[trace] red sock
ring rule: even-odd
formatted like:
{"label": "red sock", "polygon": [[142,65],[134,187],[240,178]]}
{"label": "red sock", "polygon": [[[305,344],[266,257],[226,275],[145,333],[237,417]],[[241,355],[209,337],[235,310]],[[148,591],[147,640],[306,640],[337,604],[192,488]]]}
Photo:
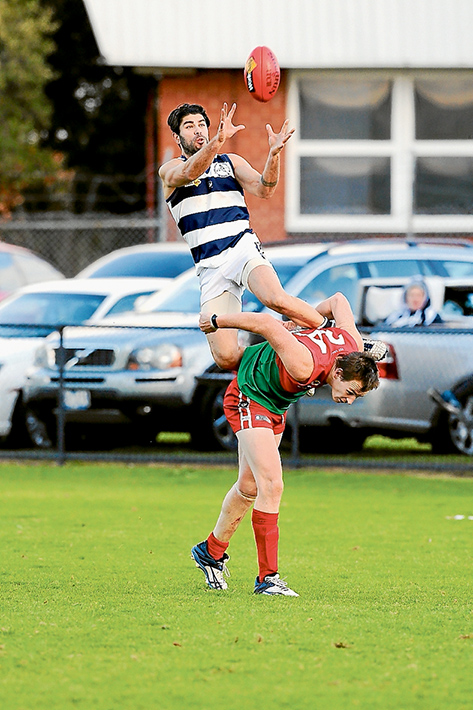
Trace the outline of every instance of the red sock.
{"label": "red sock", "polygon": [[229,544],[228,542],[223,542],[219,540],[214,536],[212,531],[207,539],[208,550],[210,555],[216,560],[221,560]]}
{"label": "red sock", "polygon": [[266,575],[278,572],[278,542],[279,538],[278,517],[278,513],[269,513],[263,512],[253,509],[252,516],[252,523],[256,544],[259,569],[259,581],[262,581]]}

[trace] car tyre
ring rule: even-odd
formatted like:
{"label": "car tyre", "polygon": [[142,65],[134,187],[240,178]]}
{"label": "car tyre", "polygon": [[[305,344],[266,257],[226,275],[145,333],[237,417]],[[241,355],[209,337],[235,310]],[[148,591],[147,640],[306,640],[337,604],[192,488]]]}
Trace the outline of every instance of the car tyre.
{"label": "car tyre", "polygon": [[41,420],[35,412],[30,409],[26,409],[25,414],[25,424],[29,439],[34,446],[41,449],[51,449],[55,444],[55,435],[53,435],[50,427],[45,421]]}
{"label": "car tyre", "polygon": [[217,450],[236,451],[238,446],[237,439],[226,419],[223,408],[223,398],[228,385],[221,387],[210,387],[204,391],[203,395],[200,401],[200,407],[196,410],[195,420],[196,424],[191,432],[191,443],[194,448],[201,451],[213,451]]}
{"label": "car tyre", "polygon": [[438,454],[444,454],[453,453],[473,456],[473,383],[466,387],[460,385],[454,392],[461,405],[462,418],[446,411],[441,411],[439,417],[437,426],[435,430],[435,436],[432,440],[432,452]]}

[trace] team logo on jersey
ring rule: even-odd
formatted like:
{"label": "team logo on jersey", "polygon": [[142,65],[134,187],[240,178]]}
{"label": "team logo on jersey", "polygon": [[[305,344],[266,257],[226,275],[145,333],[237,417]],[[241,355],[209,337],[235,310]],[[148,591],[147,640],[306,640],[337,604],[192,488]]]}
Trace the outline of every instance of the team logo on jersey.
{"label": "team logo on jersey", "polygon": [[213,168],[212,172],[215,177],[224,178],[232,176],[232,169],[229,163],[216,163],[211,167]]}

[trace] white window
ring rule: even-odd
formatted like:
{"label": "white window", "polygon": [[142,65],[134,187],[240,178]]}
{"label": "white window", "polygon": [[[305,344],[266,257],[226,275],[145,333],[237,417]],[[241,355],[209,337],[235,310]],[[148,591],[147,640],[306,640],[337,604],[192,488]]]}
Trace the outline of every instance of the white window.
{"label": "white window", "polygon": [[291,125],[296,127],[296,133],[287,145],[286,228],[288,232],[405,232],[412,233],[473,231],[473,72],[323,72],[294,72],[290,80],[289,113]]}

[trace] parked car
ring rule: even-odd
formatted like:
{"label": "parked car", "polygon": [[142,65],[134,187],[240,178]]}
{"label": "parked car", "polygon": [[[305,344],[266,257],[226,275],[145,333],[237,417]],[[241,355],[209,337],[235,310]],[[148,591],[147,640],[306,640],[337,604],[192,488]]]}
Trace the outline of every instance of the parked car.
{"label": "parked car", "polygon": [[[177,278],[174,286],[142,303],[138,313],[113,320],[113,324],[131,328],[127,333],[112,328],[84,329],[65,332],[68,357],[66,385],[76,392],[84,391],[81,409],[67,409],[69,422],[100,421],[113,410],[120,421],[131,424],[151,442],[159,429],[189,431],[196,446],[210,449],[235,445],[226,425],[221,407],[223,387],[229,376],[213,365],[205,337],[198,329],[199,294],[197,281],[191,274]],[[364,279],[374,281],[389,277],[405,280],[419,274],[442,281],[449,277],[473,278],[473,248],[469,245],[447,245],[395,240],[375,239],[339,244],[283,245],[267,252],[279,272],[289,266],[285,289],[314,303],[338,290],[347,293],[355,312],[360,301],[359,286]],[[311,400],[304,398],[303,425],[315,452],[320,444],[339,452],[361,447],[369,427],[356,431],[360,413],[369,411],[371,401],[378,412],[382,401],[383,415],[372,412],[377,431],[400,433],[389,425],[389,388],[382,385],[379,391],[350,407],[336,406],[336,415],[323,416],[334,404],[324,394],[324,390]],[[25,388],[28,405],[53,436],[58,386],[57,338],[51,337],[45,344]],[[433,404],[426,401],[422,437],[429,430]],[[403,396],[407,410],[416,403],[407,390]],[[262,308],[250,297],[245,303],[246,308],[255,309]],[[389,380],[392,370],[382,368],[381,377]],[[454,367],[449,373],[453,382],[457,373]],[[103,358],[98,365],[92,353]],[[341,425],[344,435],[342,440],[338,433]]]}
{"label": "parked car", "polygon": [[[142,301],[133,313],[109,317],[102,322],[103,327],[68,329],[63,333],[67,353],[65,405],[70,429],[80,428],[84,431],[87,424],[94,423],[94,428],[88,427],[91,438],[100,437],[97,424],[120,424],[141,443],[154,443],[159,430],[190,431],[195,445],[206,450],[220,447],[214,436],[213,422],[193,416],[199,408],[200,393],[196,389],[196,378],[213,363],[206,338],[197,326],[200,303],[199,283],[193,268],[175,279],[172,285]],[[55,441],[56,423],[55,417],[58,386],[56,350],[58,346],[58,337],[51,336],[37,354],[35,370],[29,375],[24,394],[28,400],[29,422],[36,418],[30,432],[38,446],[51,446]],[[320,251],[320,245],[308,244],[287,248],[282,246],[267,249],[283,284],[314,255]],[[253,295],[245,292],[244,310],[259,310],[261,305]],[[88,355],[72,359],[69,355],[80,352]]]}
{"label": "parked car", "polygon": [[10,446],[26,442],[25,421],[26,415],[21,394],[27,371],[34,359],[34,352],[43,339],[59,326],[79,324],[99,320],[107,315],[130,310],[138,298],[147,296],[154,291],[158,279],[130,279],[119,281],[112,279],[63,279],[24,287],[0,303],[0,434]]}
{"label": "parked car", "polygon": [[188,245],[183,242],[147,243],[118,249],[98,259],[77,274],[77,278],[138,278],[148,277],[162,279],[161,287],[170,283],[171,280],[193,266],[193,260]]}
{"label": "parked car", "polygon": [[47,261],[33,252],[25,248],[2,242],[0,242],[0,299],[2,299],[17,289],[30,284],[64,278],[63,274]]}
{"label": "parked car", "polygon": [[[382,340],[388,347],[388,357],[378,364],[380,372],[380,388],[358,401],[356,407],[342,408],[336,407],[324,388],[313,398],[302,398],[297,411],[302,448],[309,451],[320,450],[339,452],[361,449],[366,438],[373,434],[383,434],[393,438],[415,437],[422,442],[429,442],[436,453],[460,453],[473,455],[473,382],[471,375],[473,368],[473,278],[463,280],[430,276],[427,280],[434,305],[441,315],[443,322],[431,325],[399,328],[385,325],[384,320],[404,287],[398,282],[395,286],[393,279],[373,280],[362,280],[359,285],[359,322],[370,324],[375,321],[376,325],[369,328],[369,337]],[[439,390],[451,389],[461,391],[460,402],[465,414],[463,418],[453,416],[434,403],[429,394],[431,386]],[[288,418],[290,424],[294,424],[294,412],[290,412]],[[469,388],[463,385],[470,379]]]}

